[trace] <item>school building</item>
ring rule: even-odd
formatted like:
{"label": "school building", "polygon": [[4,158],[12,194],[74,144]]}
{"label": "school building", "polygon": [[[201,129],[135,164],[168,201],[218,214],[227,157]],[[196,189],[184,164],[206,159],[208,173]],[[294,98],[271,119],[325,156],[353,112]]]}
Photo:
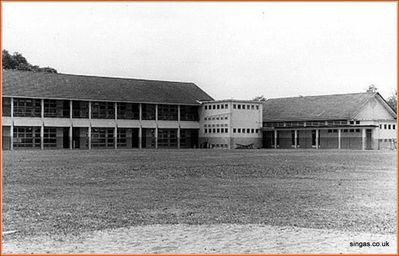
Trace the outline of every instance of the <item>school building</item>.
{"label": "school building", "polygon": [[46,73],[10,70],[3,70],[2,97],[2,141],[4,150],[23,149],[41,149],[150,148],[259,148],[376,149],[393,148],[396,144],[396,113],[378,93],[363,93],[269,99],[263,102],[240,100],[215,100],[195,84],[178,82]]}

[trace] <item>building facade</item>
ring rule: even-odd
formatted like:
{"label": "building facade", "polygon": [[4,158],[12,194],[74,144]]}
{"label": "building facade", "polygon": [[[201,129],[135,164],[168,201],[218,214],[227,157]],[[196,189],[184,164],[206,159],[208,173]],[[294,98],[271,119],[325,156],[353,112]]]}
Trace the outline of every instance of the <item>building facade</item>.
{"label": "building facade", "polygon": [[367,93],[361,93],[315,96],[286,98],[269,99],[264,103],[263,122],[263,146],[266,148],[305,148],[328,149],[391,149],[396,148],[396,113],[387,103],[379,93]]}
{"label": "building facade", "polygon": [[391,149],[396,147],[396,113],[378,93],[362,93],[270,99],[263,102],[238,100],[215,100],[193,83],[189,83],[101,77],[3,70],[2,113],[2,135],[3,149],[84,149],[107,148],[121,149],[138,148],[274,148],[357,149]]}

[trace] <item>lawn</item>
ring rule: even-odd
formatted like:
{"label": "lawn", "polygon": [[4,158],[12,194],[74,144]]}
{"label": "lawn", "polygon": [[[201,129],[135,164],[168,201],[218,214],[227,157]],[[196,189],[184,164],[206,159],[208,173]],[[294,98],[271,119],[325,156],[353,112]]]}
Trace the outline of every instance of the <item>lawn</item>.
{"label": "lawn", "polygon": [[104,229],[154,224],[217,224],[226,223],[249,224],[261,224],[388,234],[396,233],[396,152],[379,151],[267,150],[102,150],[82,151],[76,150],[3,152],[3,231],[19,230],[13,238],[39,235],[72,234]]}

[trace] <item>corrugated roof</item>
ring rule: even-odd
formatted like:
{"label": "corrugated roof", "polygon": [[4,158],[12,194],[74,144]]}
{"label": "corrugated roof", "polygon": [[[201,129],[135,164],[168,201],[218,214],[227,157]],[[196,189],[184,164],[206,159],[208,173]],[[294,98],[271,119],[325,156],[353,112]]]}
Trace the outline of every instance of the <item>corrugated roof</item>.
{"label": "corrugated roof", "polygon": [[370,93],[367,92],[363,93],[339,94],[332,95],[310,96],[268,99],[263,106],[263,121],[267,122],[270,121],[295,121],[318,120],[344,120],[353,119],[363,105],[367,103],[369,100],[377,95],[382,98],[378,93]]}
{"label": "corrugated roof", "polygon": [[193,83],[189,83],[149,80],[133,79],[102,77],[77,75],[63,74],[56,74],[40,72],[19,71],[13,70],[3,70],[3,96],[63,99],[70,99],[93,100],[134,102],[151,103],[198,104],[197,100],[204,101],[214,100],[214,99]]}

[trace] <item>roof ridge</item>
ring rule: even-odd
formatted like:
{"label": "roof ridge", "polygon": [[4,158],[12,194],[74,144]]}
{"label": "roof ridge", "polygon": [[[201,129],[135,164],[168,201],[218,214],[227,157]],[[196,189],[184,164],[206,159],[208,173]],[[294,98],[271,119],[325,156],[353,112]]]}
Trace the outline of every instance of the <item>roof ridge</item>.
{"label": "roof ridge", "polygon": [[358,92],[356,93],[346,93],[328,94],[318,95],[300,96],[293,96],[285,97],[269,98],[265,101],[276,99],[285,99],[302,98],[321,97],[328,96],[328,97],[333,96],[353,95],[358,94],[373,94],[369,92]]}
{"label": "roof ridge", "polygon": [[55,75],[69,76],[78,77],[97,78],[109,79],[128,80],[140,81],[149,82],[163,82],[179,84],[196,84],[193,82],[185,82],[166,80],[146,79],[135,78],[115,77],[104,76],[92,75],[77,74],[59,73],[55,73],[39,72],[27,71],[23,70],[3,69],[3,71],[12,72],[22,73],[23,72],[30,72],[36,74],[41,74],[52,75],[57,76]]}

